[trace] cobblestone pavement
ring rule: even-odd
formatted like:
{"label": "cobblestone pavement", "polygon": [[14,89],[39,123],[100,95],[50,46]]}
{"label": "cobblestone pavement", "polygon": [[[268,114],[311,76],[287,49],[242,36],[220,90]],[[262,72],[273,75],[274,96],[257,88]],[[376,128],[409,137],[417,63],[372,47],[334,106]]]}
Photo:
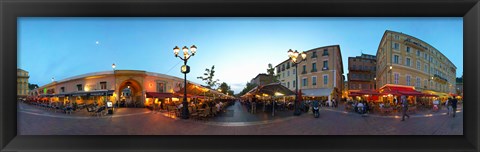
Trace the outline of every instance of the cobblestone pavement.
{"label": "cobblestone pavement", "polygon": [[[173,119],[162,113],[153,113],[147,109],[139,108],[119,108],[114,116],[93,117],[80,112],[69,115],[48,111],[29,105],[19,104],[17,126],[20,135],[463,135],[463,112],[460,111],[455,118],[446,115],[441,111],[431,115],[414,115],[405,121],[400,121],[399,117],[367,115],[369,116],[364,116],[353,113],[344,112],[339,109],[327,108],[322,108],[320,118],[314,118],[310,112],[297,117],[277,115],[276,118],[255,119],[252,117],[249,122],[244,122],[226,118],[215,118],[219,120],[204,121]],[[234,106],[231,108],[243,108]],[[256,114],[260,116],[266,114]],[[290,113],[289,110],[284,113]]]}

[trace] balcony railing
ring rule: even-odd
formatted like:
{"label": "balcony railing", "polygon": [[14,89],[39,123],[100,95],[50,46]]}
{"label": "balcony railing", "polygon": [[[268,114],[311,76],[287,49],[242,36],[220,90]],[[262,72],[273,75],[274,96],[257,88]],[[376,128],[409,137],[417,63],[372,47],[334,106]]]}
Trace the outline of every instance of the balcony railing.
{"label": "balcony railing", "polygon": [[326,53],[323,53],[322,56],[328,56],[330,54]]}
{"label": "balcony railing", "polygon": [[302,74],[306,74],[307,72],[306,71],[302,71],[301,75]]}
{"label": "balcony railing", "polygon": [[315,69],[312,69],[311,72],[317,72],[317,71],[316,67]]}
{"label": "balcony railing", "polygon": [[407,43],[407,42],[415,45],[416,46],[417,46],[426,50],[428,50],[428,48],[424,46],[419,43],[415,42],[410,39],[407,39],[403,42]]}
{"label": "balcony railing", "polygon": [[448,82],[448,80],[447,79],[442,77],[439,75],[436,74],[433,76],[439,80],[446,82]]}
{"label": "balcony railing", "polygon": [[328,67],[324,67],[323,66],[322,71],[327,70],[328,70]]}

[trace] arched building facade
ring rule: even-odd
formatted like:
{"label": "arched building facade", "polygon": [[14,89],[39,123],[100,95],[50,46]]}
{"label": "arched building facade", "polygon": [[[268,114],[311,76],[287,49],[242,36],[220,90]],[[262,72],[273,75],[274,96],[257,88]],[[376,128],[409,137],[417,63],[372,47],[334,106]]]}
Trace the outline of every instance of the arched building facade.
{"label": "arched building facade", "polygon": [[[173,94],[183,88],[184,79],[163,74],[137,70],[116,70],[112,71],[97,72],[80,75],[47,84],[31,91],[29,95],[33,97],[40,97],[49,101],[50,102],[56,102],[65,103],[70,102],[80,104],[91,104],[95,103],[100,104],[105,104],[106,101],[112,101],[113,104],[122,105],[128,107],[144,107],[159,100],[179,101],[178,96],[174,99],[172,98]],[[168,94],[161,99],[158,97],[146,97],[153,93],[154,94]],[[191,82],[187,82],[196,86],[200,87],[202,86]]]}

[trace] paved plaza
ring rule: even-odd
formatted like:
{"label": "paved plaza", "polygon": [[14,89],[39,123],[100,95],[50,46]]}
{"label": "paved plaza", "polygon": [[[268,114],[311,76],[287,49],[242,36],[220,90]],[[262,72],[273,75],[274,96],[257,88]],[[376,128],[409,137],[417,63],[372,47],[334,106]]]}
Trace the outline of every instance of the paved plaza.
{"label": "paved plaza", "polygon": [[354,113],[346,112],[341,108],[321,108],[320,118],[314,118],[311,113],[305,113],[300,116],[293,116],[292,111],[277,111],[274,116],[268,112],[262,112],[263,109],[257,109],[258,113],[254,114],[248,113],[245,107],[238,102],[227,108],[224,113],[207,121],[190,119],[186,120],[169,117],[166,113],[153,112],[145,108],[119,108],[113,116],[108,115],[100,117],[90,116],[83,111],[76,112],[71,115],[42,109],[36,106],[18,103],[18,130],[20,135],[463,135],[463,113],[460,106],[456,118],[448,116],[444,110],[434,113],[423,113],[411,114],[411,118],[401,122],[399,116],[392,116],[370,115],[364,116]]}

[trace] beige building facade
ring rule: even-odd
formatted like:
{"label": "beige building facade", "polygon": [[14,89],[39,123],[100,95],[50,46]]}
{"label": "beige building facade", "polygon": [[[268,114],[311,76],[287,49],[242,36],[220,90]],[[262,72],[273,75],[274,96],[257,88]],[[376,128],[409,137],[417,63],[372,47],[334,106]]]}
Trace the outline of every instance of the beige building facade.
{"label": "beige building facade", "polygon": [[307,54],[306,60],[298,64],[298,82],[295,81],[295,75],[296,73],[294,64],[288,59],[279,64],[275,67],[277,76],[282,85],[294,91],[295,91],[296,87],[306,96],[323,97],[334,98],[338,99],[342,96],[343,83],[344,79],[343,74],[343,66],[340,48],[340,45],[333,45],[316,48],[304,52]]}
{"label": "beige building facade", "polygon": [[[377,62],[376,83],[378,88],[388,84],[411,86],[415,87],[415,90],[427,93],[438,94],[454,93],[455,91],[456,66],[439,50],[427,43],[415,37],[403,33],[386,30],[380,42],[376,55],[377,57]],[[450,51],[459,51],[457,50],[447,50]]]}
{"label": "beige building facade", "polygon": [[[140,107],[144,107],[154,102],[152,98],[147,98],[147,92],[158,93],[171,93],[178,92],[182,88],[184,80],[180,78],[163,74],[137,70],[117,70],[113,71],[109,71],[90,73],[73,77],[58,81],[55,81],[35,89],[30,92],[30,96],[45,96],[50,97],[49,100],[53,102],[74,102],[80,104],[84,103],[89,104],[96,102],[101,103],[105,101],[111,101],[115,104],[119,101],[134,104]],[[200,85],[187,81],[190,83],[199,86]],[[175,100],[179,101],[176,97]],[[169,100],[167,97],[165,100]]]}
{"label": "beige building facade", "polygon": [[22,69],[18,68],[17,69],[17,97],[19,98],[23,98],[27,96],[29,91],[29,85],[28,87],[29,81],[29,72],[26,71]]}
{"label": "beige building facade", "polygon": [[376,56],[362,53],[361,56],[353,57],[349,57],[348,60],[348,67],[349,73],[347,74],[348,78],[348,82],[349,90],[376,90],[375,78],[376,72]]}

